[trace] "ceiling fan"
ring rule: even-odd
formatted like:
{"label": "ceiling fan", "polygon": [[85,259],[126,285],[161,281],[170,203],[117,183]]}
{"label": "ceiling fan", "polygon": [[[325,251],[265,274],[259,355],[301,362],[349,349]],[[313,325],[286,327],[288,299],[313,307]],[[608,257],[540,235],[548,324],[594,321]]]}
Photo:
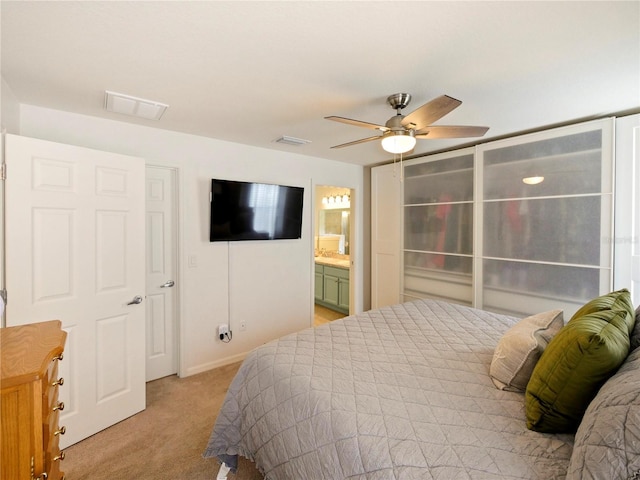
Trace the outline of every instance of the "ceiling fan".
{"label": "ceiling fan", "polygon": [[406,93],[398,93],[387,97],[387,103],[398,112],[383,125],[382,125],[336,116],[327,116],[326,119],[370,129],[379,130],[382,134],[334,146],[330,148],[340,148],[380,139],[383,149],[391,153],[397,154],[407,152],[414,148],[417,139],[432,139],[478,137],[484,135],[490,127],[470,126],[436,126],[431,124],[461,105],[461,101],[446,95],[435,98],[405,116],[400,112],[411,102],[411,95]]}

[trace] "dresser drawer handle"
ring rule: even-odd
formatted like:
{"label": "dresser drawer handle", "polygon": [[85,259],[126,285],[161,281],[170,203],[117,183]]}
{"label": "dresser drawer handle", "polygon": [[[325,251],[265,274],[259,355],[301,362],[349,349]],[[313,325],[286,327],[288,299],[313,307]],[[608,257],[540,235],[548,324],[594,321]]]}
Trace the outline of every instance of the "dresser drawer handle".
{"label": "dresser drawer handle", "polygon": [[63,426],[58,430],[57,429],[54,433],[54,437],[56,435],[64,435],[66,432],[66,428],[67,427]]}
{"label": "dresser drawer handle", "polygon": [[66,455],[64,451],[60,451],[58,455],[53,458],[53,461],[57,461],[60,460],[60,461],[64,460]]}
{"label": "dresser drawer handle", "polygon": [[60,401],[52,410],[54,411],[58,410],[63,411],[65,407],[64,402]]}
{"label": "dresser drawer handle", "polygon": [[53,362],[54,361],[58,360],[59,361],[63,360],[63,353],[60,353],[59,355],[53,358]]}
{"label": "dresser drawer handle", "polygon": [[64,383],[64,379],[65,378],[61,377],[56,381],[52,382],[51,386],[54,387],[60,385],[58,386],[62,386]]}

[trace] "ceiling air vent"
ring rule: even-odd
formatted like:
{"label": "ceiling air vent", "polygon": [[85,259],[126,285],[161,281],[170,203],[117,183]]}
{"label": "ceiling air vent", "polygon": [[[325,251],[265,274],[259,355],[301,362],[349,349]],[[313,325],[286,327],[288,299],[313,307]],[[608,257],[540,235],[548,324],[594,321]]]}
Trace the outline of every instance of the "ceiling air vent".
{"label": "ceiling air vent", "polygon": [[131,96],[110,91],[105,91],[105,110],[113,112],[133,116],[145,119],[156,120],[160,119],[168,107],[168,105],[150,100],[143,99]]}
{"label": "ceiling air vent", "polygon": [[302,139],[289,136],[283,136],[274,141],[277,143],[285,144],[289,145],[298,146],[305,145],[311,143],[311,141],[309,140]]}

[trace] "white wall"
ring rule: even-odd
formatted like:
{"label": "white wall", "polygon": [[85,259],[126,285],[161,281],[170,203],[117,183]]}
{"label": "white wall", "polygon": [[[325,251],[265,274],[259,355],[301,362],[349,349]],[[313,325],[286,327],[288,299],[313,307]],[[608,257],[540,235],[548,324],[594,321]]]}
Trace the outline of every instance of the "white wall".
{"label": "white wall", "polygon": [[1,128],[3,132],[15,134],[19,134],[20,112],[20,105],[12,90],[3,78],[0,78],[0,89],[1,93],[0,98],[1,124]]}
{"label": "white wall", "polygon": [[[258,148],[201,137],[26,105],[22,105],[20,111],[20,135],[142,157],[150,164],[175,167],[179,172],[181,276],[178,280],[181,303],[181,375],[189,375],[241,359],[247,351],[272,339],[311,326],[313,318],[312,268],[313,264],[313,193],[316,185],[342,185],[355,189],[356,195],[352,207],[357,219],[355,228],[356,254],[354,270],[355,292],[355,311],[363,311],[363,223],[362,219],[363,167],[298,154]],[[208,239],[210,181],[213,177],[301,186],[305,188],[302,240],[210,243]],[[227,345],[216,339],[217,325],[230,322],[234,339]],[[188,267],[188,258],[195,256],[197,267]],[[240,319],[247,323],[246,331],[239,331]]]}

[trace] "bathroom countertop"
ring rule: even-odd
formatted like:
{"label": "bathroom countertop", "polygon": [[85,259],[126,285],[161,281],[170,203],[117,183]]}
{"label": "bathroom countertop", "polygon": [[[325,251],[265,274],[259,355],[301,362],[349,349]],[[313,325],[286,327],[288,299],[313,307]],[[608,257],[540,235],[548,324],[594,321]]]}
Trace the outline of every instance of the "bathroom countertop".
{"label": "bathroom countertop", "polygon": [[350,260],[348,259],[328,257],[316,256],[315,259],[315,263],[326,265],[339,267],[348,269],[350,266]]}

